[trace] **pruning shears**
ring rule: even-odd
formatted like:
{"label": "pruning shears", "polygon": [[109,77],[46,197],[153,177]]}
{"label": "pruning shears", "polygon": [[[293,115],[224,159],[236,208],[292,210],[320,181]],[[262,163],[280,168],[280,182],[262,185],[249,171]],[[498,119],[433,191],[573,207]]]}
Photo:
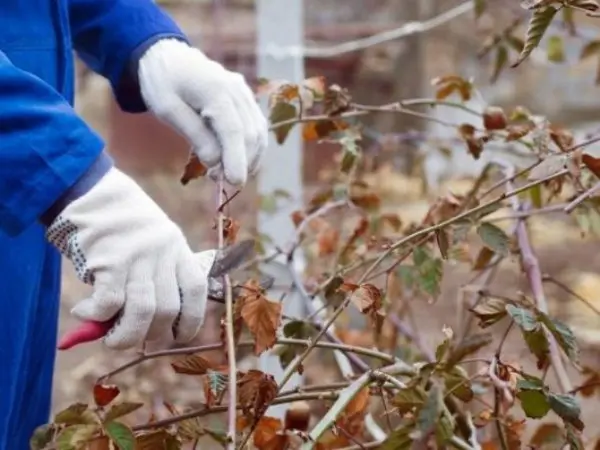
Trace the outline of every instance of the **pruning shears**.
{"label": "pruning shears", "polygon": [[[218,279],[232,271],[238,268],[253,255],[254,245],[254,240],[244,240],[218,251],[212,266],[209,272],[209,286],[208,299],[216,302],[225,303],[225,293],[223,285]],[[104,322],[85,321],[73,330],[65,334],[60,340],[58,344],[58,350],[67,350],[75,346],[83,343],[95,341],[104,337],[113,326],[118,318],[118,315]],[[274,278],[267,276],[263,276],[259,281],[260,288],[265,289],[269,289],[274,284]],[[240,295],[243,288],[239,283],[233,287],[233,297],[234,299]]]}

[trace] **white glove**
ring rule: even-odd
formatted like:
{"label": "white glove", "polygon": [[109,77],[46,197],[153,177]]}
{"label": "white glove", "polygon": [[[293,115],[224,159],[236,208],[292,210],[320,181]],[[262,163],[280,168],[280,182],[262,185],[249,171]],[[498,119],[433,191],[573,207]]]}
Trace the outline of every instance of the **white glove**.
{"label": "white glove", "polygon": [[189,342],[198,332],[203,323],[208,291],[208,274],[217,253],[213,250],[196,254],[192,252],[181,230],[141,188],[129,177],[115,168],[111,168],[107,174],[83,196],[70,203],[51,224],[47,231],[47,238],[73,263],[79,278],[94,287],[92,297],[80,301],[71,312],[81,320],[108,321],[122,310],[122,315],[105,338],[105,344],[112,349],[124,349],[136,346],[147,340],[168,344]]}
{"label": "white glove", "polygon": [[209,168],[209,174],[213,179],[224,170],[225,179],[232,185],[243,185],[247,180],[248,175],[253,175],[258,168],[262,154],[266,150],[268,138],[268,124],[251,90],[241,74],[229,71],[216,61],[210,59],[200,51],[177,39],[164,39],[151,46],[140,60],[138,73],[142,96],[149,110],[188,139],[200,161]]}

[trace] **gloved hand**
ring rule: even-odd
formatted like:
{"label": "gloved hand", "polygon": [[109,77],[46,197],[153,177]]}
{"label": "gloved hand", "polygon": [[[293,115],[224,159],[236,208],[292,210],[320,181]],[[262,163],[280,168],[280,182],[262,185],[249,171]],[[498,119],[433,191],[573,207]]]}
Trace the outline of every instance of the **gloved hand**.
{"label": "gloved hand", "polygon": [[82,320],[107,321],[122,310],[122,315],[106,336],[105,344],[112,349],[127,349],[148,340],[168,344],[174,341],[180,343],[189,342],[198,332],[203,322],[207,299],[209,271],[215,259],[216,251],[212,250],[194,254],[178,226],[172,222],[154,201],[129,177],[113,167],[85,194],[68,205],[48,227],[47,238],[73,263],[79,278],[86,283],[93,285],[93,296],[79,302],[71,312]]}
{"label": "gloved hand", "polygon": [[163,39],[152,45],[140,59],[138,73],[142,96],[149,110],[188,139],[192,146],[192,150],[203,164],[209,168],[209,174],[214,180],[223,170],[226,181],[233,185],[243,185],[249,176],[257,171],[262,154],[266,151],[268,136],[268,124],[251,90],[241,74],[229,71],[216,61],[210,59],[200,51],[177,39]]}

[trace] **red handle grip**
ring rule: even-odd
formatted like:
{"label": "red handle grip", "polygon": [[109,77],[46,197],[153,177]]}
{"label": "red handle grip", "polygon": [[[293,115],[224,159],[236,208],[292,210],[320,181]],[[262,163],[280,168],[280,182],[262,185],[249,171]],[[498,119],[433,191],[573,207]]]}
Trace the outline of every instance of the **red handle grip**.
{"label": "red handle grip", "polygon": [[89,321],[85,321],[72,330],[67,332],[59,341],[58,346],[58,350],[67,350],[75,346],[83,343],[90,342],[100,339],[105,336],[108,331],[113,327],[116,318],[103,322]]}

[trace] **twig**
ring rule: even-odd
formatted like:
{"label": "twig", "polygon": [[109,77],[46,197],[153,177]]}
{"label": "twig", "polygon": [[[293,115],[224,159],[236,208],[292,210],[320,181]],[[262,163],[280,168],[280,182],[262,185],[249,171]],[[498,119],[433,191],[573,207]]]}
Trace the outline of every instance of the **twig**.
{"label": "twig", "polygon": [[[235,345],[235,338],[233,312],[233,297],[230,276],[226,273],[223,278],[226,312],[226,337],[228,368],[228,391],[229,397],[228,420],[228,435],[227,450],[235,450],[236,427],[237,413],[236,407],[237,401],[237,369]],[[223,211],[223,193],[224,187],[223,176],[222,174],[217,184],[218,188],[217,202],[218,218],[218,249],[224,248],[224,223],[225,217]]]}
{"label": "twig", "polygon": [[[144,354],[109,372],[98,379],[98,384],[114,376],[140,364],[148,360],[164,357],[182,356],[201,353],[221,349],[225,346],[222,342],[193,347],[187,347],[163,350]],[[307,340],[288,338],[278,338],[275,345],[281,345],[304,346],[308,347],[312,345],[316,347],[338,350],[346,352],[350,352],[379,359],[387,363],[393,363],[397,361],[394,357],[385,353],[372,349],[365,348],[344,344],[340,342],[314,342]],[[247,341],[242,341],[237,344],[240,347],[253,347],[256,342],[249,340]]]}
{"label": "twig", "polygon": [[418,231],[397,241],[381,254],[367,270],[362,278],[367,278],[379,265],[386,258],[395,250],[403,245],[416,239],[446,227],[477,213],[485,210],[509,198],[511,198],[533,187],[567,174],[569,170],[564,170],[519,187],[507,191],[496,198],[439,223]]}
{"label": "twig", "polygon": [[600,310],[590,302],[590,301],[578,294],[568,286],[555,278],[548,274],[542,274],[542,281],[547,282],[551,282],[575,298],[583,303],[589,308],[596,314],[600,316]]}
{"label": "twig", "polygon": [[[517,223],[517,229],[516,229],[518,245],[520,250],[524,269],[527,277],[537,306],[540,311],[546,314],[548,313],[548,307],[543,287],[542,276],[538,261],[531,245],[525,219],[519,219]],[[561,390],[566,393],[572,389],[572,385],[564,366],[556,340],[544,325],[544,332],[547,338],[549,344],[550,360],[560,386]],[[518,198],[512,197],[511,201],[514,212],[521,212],[521,205]],[[513,190],[512,183],[507,182],[507,190]]]}
{"label": "twig", "polygon": [[574,209],[586,200],[594,195],[600,191],[600,182],[591,188],[586,191],[580,195],[570,203],[564,208],[564,212],[568,214],[572,212]]}
{"label": "twig", "polygon": [[[228,411],[230,405],[217,405],[219,406],[207,407],[207,406],[192,410],[186,413],[164,419],[143,424],[132,427],[133,432],[166,427],[185,420],[201,417],[213,414],[222,413]],[[304,400],[334,400],[338,398],[338,394],[334,392],[311,392],[277,397],[272,402],[273,405],[291,403]],[[237,410],[243,407],[234,403],[232,409]]]}

